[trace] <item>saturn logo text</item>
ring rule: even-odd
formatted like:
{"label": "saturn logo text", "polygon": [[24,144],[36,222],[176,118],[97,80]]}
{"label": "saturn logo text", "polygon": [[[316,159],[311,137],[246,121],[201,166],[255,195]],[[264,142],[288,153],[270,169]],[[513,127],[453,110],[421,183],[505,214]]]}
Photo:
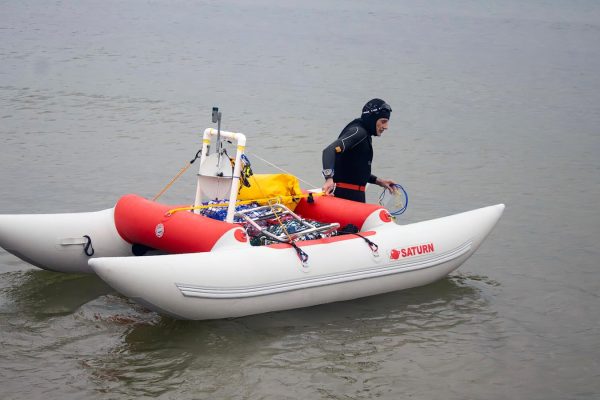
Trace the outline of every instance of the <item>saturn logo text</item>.
{"label": "saturn logo text", "polygon": [[429,243],[427,244],[422,244],[415,246],[408,247],[400,249],[392,249],[390,253],[390,258],[394,260],[401,258],[411,257],[412,256],[426,254],[434,252],[434,243]]}

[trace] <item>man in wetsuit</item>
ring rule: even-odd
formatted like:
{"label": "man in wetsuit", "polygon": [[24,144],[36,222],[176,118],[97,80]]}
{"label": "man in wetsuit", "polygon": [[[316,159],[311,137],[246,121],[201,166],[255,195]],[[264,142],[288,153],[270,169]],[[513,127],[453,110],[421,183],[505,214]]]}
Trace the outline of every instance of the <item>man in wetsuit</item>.
{"label": "man in wetsuit", "polygon": [[391,107],[384,101],[380,99],[372,99],[363,106],[361,117],[350,122],[342,131],[337,140],[336,140],[323,150],[322,160],[323,168],[323,175],[326,181],[322,189],[326,194],[333,194],[337,197],[361,202],[365,202],[365,187],[367,183],[376,184],[385,188],[391,192],[395,190],[393,181],[381,179],[371,174],[371,165],[373,157],[372,136],[380,136],[388,127],[391,111]]}

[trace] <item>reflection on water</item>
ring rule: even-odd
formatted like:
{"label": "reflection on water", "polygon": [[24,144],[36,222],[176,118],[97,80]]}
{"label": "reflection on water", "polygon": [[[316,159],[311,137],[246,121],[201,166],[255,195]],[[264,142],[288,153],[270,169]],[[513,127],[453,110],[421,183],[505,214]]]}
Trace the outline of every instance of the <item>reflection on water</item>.
{"label": "reflection on water", "polygon": [[28,271],[7,273],[2,276],[7,285],[1,292],[4,299],[0,304],[0,309],[20,314],[24,317],[45,318],[55,315],[70,314],[84,304],[100,296],[110,293],[112,289],[95,275],[76,275],[64,274],[40,270],[30,270]]}
{"label": "reflection on water", "polygon": [[[19,393],[30,398],[39,397],[67,374],[72,387],[89,394],[108,393],[130,397],[144,395],[152,397],[175,393],[185,397],[250,397],[263,392],[266,384],[272,397],[288,397],[288,386],[301,387],[299,396],[309,398],[314,393],[369,397],[384,394],[389,381],[397,378],[395,372],[413,363],[410,369],[422,369],[414,354],[434,352],[448,343],[450,331],[455,345],[470,354],[480,337],[491,337],[479,329],[480,323],[493,324],[495,312],[488,309],[486,293],[498,285],[481,276],[460,274],[424,287],[339,303],[232,319],[209,321],[179,321],[151,312],[115,293],[95,275],[70,275],[38,270],[2,273],[3,286],[0,290],[0,311],[4,317],[0,327],[6,335],[3,344],[7,360],[14,360],[3,369],[10,382],[2,387],[8,393]],[[28,384],[17,378],[24,375],[28,377]]]}
{"label": "reflection on water", "polygon": [[[277,397],[287,395],[281,382],[294,382],[300,376],[327,377],[327,381],[335,385],[345,383],[364,385],[365,377],[380,374],[390,355],[412,348],[433,349],[447,339],[448,330],[471,335],[479,323],[495,318],[477,286],[488,285],[480,276],[473,280],[467,275],[458,275],[424,287],[351,301],[232,319],[209,321],[178,321],[162,316],[145,317],[139,312],[123,325],[126,329],[121,342],[105,354],[85,360],[84,365],[97,387],[130,395],[142,393],[150,396],[172,391],[224,396],[251,396],[254,384],[270,382]],[[105,323],[116,318],[105,312],[102,318]],[[239,385],[240,379],[249,385]],[[233,391],[232,381],[238,382]]]}

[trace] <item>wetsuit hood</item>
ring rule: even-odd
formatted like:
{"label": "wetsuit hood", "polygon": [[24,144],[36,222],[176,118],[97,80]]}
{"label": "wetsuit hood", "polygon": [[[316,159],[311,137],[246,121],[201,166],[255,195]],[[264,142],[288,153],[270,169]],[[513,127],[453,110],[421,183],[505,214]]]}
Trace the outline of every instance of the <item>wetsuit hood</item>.
{"label": "wetsuit hood", "polygon": [[383,118],[390,119],[392,109],[385,101],[377,98],[375,98],[367,102],[363,107],[361,115],[360,120],[362,124],[370,135],[375,136],[377,132],[376,131],[376,126],[377,120]]}

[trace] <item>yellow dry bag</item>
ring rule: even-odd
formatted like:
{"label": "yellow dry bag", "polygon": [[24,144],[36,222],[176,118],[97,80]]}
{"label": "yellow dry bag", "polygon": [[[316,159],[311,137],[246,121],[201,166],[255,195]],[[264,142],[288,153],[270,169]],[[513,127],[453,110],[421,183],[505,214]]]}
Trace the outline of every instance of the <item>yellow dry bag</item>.
{"label": "yellow dry bag", "polygon": [[291,210],[294,210],[300,198],[294,199],[294,196],[301,196],[302,193],[298,179],[294,176],[289,174],[255,174],[248,178],[250,185],[249,187],[245,186],[240,183],[240,188],[238,196],[238,200],[256,200],[260,199],[259,204],[264,205],[275,202],[280,202]]}

